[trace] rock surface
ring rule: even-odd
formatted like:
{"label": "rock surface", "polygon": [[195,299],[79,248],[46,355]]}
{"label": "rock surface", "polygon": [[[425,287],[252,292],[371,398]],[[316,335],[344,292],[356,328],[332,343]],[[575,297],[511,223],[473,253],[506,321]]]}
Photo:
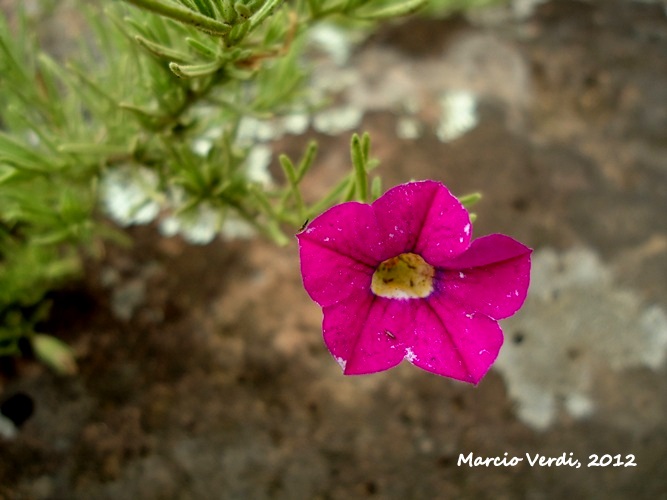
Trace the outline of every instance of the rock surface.
{"label": "rock surface", "polygon": [[[664,364],[667,258],[667,18],[662,4],[613,0],[583,1],[537,2],[531,15],[437,21],[414,19],[384,29],[353,52],[344,70],[353,86],[341,90],[342,98],[364,112],[359,130],[369,130],[385,187],[414,178],[442,179],[456,194],[483,191],[475,233],[505,232],[536,248],[533,288],[526,308],[505,323],[506,345],[497,365],[477,388],[424,373],[405,363],[388,373],[345,378],[321,341],[320,312],[302,289],[295,243],[281,250],[259,240],[214,243],[196,248],[177,238],[162,238],[153,226],[129,230],[138,243],[131,251],[109,248],[106,261],[92,265],[84,284],[54,296],[57,314],[47,327],[75,347],[81,370],[75,378],[60,378],[26,359],[5,368],[0,381],[1,398],[20,392],[33,398],[35,412],[18,431],[0,435],[0,498],[282,499],[419,498],[663,498],[666,490],[667,381]],[[308,185],[314,197],[347,170],[349,133],[329,137],[310,129],[303,138],[285,137],[274,143],[274,150],[297,156],[310,136],[320,140],[320,152]],[[444,93],[458,91],[474,94],[476,124],[444,142],[438,138]],[[515,467],[458,465],[460,455],[525,458]],[[587,467],[592,455],[633,456],[637,467]],[[526,454],[579,459],[582,467],[528,465]],[[408,115],[419,132],[398,139],[397,125]]]}

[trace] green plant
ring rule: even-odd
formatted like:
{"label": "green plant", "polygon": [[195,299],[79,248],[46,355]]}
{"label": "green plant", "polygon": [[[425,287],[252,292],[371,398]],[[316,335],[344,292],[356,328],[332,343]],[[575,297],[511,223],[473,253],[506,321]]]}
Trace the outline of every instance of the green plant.
{"label": "green plant", "polygon": [[[46,309],[38,307],[46,293],[80,273],[82,258],[91,253],[101,238],[124,239],[124,235],[99,214],[100,207],[121,225],[153,221],[158,215],[165,234],[181,233],[189,241],[204,243],[220,232],[260,233],[283,245],[289,240],[288,234],[335,202],[380,196],[379,178],[367,186],[367,173],[375,164],[369,159],[369,137],[352,137],[353,169],[330,193],[311,205],[305,202],[299,186],[315,159],[317,145],[311,142],[297,163],[282,154],[279,159],[285,178],[281,184],[272,180],[257,157],[267,158],[256,142],[258,126],[294,123],[322,105],[307,90],[312,64],[308,57],[307,34],[318,23],[330,19],[342,26],[370,28],[376,21],[412,13],[425,5],[427,0],[125,0],[100,5],[75,1],[85,29],[74,49],[56,57],[39,45],[39,24],[20,7],[13,23],[0,19],[0,326],[0,355],[19,353],[18,339],[28,337],[39,356],[65,372],[72,360],[61,362],[65,347],[49,345],[36,335],[34,326]],[[58,11],[60,2],[44,1],[40,8]]]}

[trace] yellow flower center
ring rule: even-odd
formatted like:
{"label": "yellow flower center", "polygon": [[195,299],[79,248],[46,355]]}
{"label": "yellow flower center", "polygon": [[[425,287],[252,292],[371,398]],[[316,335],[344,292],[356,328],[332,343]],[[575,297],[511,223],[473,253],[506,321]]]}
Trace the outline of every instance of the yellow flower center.
{"label": "yellow flower center", "polygon": [[371,289],[374,294],[381,297],[397,299],[407,299],[424,298],[430,295],[433,290],[433,281],[435,269],[420,256],[413,253],[404,253],[384,261],[378,267],[372,276]]}

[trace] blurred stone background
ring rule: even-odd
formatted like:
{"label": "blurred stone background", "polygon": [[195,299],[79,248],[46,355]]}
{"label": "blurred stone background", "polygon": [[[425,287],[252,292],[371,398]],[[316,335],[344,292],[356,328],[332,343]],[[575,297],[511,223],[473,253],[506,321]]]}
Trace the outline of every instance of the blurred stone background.
{"label": "blurred stone background", "polygon": [[[267,143],[273,152],[298,156],[309,138],[317,137],[321,149],[307,187],[314,198],[347,171],[349,133],[369,130],[385,187],[411,179],[432,178],[445,182],[456,194],[481,191],[475,235],[504,232],[535,248],[531,291],[525,308],[502,325],[507,339],[497,364],[477,388],[440,378],[404,364],[391,371],[366,377],[343,377],[321,341],[320,312],[301,288],[296,244],[280,249],[260,240],[216,242],[200,247],[160,236],[153,226],[130,229],[137,245],[128,251],[110,247],[104,262],[92,263],[86,281],[55,295],[57,314],[48,326],[75,347],[81,368],[77,377],[60,378],[31,361],[2,362],[0,399],[5,402],[22,393],[34,404],[34,414],[18,429],[6,418],[0,440],[0,498],[292,499],[405,498],[667,498],[667,386],[664,363],[667,335],[667,7],[661,1],[521,1],[444,20],[414,18],[387,26],[368,39],[354,44],[326,26],[314,38],[324,55],[311,85],[336,96],[336,106],[313,117],[304,136],[274,134]],[[486,457],[571,454],[582,463],[582,468],[529,466],[526,460],[514,467],[471,467],[457,464],[460,454]],[[587,467],[591,455],[633,455],[637,467]],[[56,12],[52,26],[70,22],[65,14]],[[278,177],[276,159],[268,168]]]}

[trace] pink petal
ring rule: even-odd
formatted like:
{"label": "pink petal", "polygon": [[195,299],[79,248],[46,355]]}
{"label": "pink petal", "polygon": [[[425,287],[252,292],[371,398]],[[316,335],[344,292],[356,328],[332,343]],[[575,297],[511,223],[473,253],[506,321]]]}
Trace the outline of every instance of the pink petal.
{"label": "pink petal", "polygon": [[467,211],[442,183],[428,180],[399,185],[391,189],[373,203],[372,207],[376,215],[379,228],[379,235],[386,243],[381,261],[404,252],[413,252],[419,254],[432,265],[438,266],[440,262],[448,260],[464,251],[469,246],[471,231],[470,219]]}
{"label": "pink petal", "polygon": [[419,328],[414,341],[414,345],[409,348],[410,354],[406,359],[416,366],[433,373],[471,383],[476,384],[481,380],[497,357],[503,342],[503,334],[497,322],[482,314],[472,314],[451,306],[443,296],[439,295],[420,302],[415,321]]}
{"label": "pink petal", "polygon": [[480,312],[495,319],[501,319],[511,316],[520,308],[526,299],[530,278],[530,257],[532,250],[519,242],[505,235],[495,234],[474,240],[467,251],[443,265],[444,271],[440,274],[439,286],[446,299],[459,303],[466,310]]}
{"label": "pink petal", "polygon": [[359,295],[343,302],[324,308],[323,330],[325,343],[334,357],[342,367],[346,375],[367,374],[389,369],[400,363],[406,356],[406,342],[411,345],[414,334],[414,318],[417,308],[414,300],[394,300],[377,297],[370,293],[363,295]]}
{"label": "pink petal", "polygon": [[312,299],[322,306],[328,306],[346,298],[356,291],[363,290],[370,290],[371,277],[376,267],[381,261],[377,256],[381,243],[378,233],[375,216],[370,206],[350,201],[333,207],[319,216],[311,222],[307,229],[297,235],[299,241],[301,268],[304,286]]}
{"label": "pink petal", "polygon": [[372,275],[374,269],[358,261],[323,247],[318,244],[308,240],[300,240],[301,270],[304,286],[310,297],[322,307],[329,306],[346,299],[352,294],[370,290]]}

